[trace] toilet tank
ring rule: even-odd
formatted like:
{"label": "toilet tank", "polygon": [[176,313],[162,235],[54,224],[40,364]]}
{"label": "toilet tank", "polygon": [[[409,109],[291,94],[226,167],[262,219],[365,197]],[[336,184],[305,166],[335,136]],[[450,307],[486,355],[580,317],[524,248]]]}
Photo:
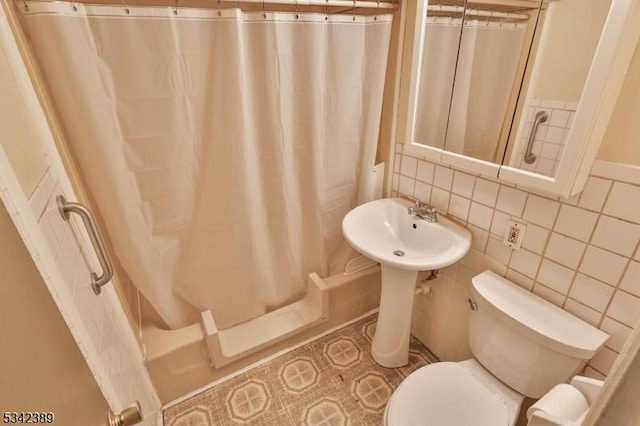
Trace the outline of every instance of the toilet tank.
{"label": "toilet tank", "polygon": [[469,317],[469,344],[474,357],[492,374],[513,389],[530,398],[539,398],[557,384],[567,381],[579,371],[584,365],[601,347],[608,338],[607,334],[530,292],[490,271],[486,271],[472,278],[472,301],[478,306]]}

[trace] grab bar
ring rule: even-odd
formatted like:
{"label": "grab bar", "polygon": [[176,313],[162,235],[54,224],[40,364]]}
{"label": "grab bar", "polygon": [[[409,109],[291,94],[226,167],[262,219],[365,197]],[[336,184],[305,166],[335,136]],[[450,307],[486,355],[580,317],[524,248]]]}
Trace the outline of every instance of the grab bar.
{"label": "grab bar", "polygon": [[533,125],[529,137],[527,146],[525,151],[524,158],[525,163],[532,164],[536,159],[536,155],[531,152],[539,124],[547,121],[549,114],[545,111],[540,111],[536,113]]}
{"label": "grab bar", "polygon": [[70,217],[69,213],[75,213],[80,216],[86,228],[102,269],[102,275],[98,276],[95,272],[91,272],[91,286],[95,294],[98,295],[101,293],[101,287],[107,284],[111,279],[113,275],[113,268],[112,263],[101,236],[92,213],[88,208],[81,204],[73,202],[67,202],[63,195],[58,195],[56,199],[58,210],[66,222]]}

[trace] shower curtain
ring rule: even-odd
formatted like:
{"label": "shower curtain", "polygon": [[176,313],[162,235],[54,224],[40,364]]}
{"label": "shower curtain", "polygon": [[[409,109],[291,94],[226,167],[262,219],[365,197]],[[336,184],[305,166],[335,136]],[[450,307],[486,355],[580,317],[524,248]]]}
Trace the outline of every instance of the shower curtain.
{"label": "shower curtain", "polygon": [[[424,65],[421,80],[416,137],[417,141],[482,160],[493,161],[503,122],[495,118],[505,116],[525,35],[526,23],[507,23],[473,20],[465,20],[465,26],[460,40],[461,19],[428,17],[423,54]],[[458,54],[458,40],[461,47]]]}
{"label": "shower curtain", "polygon": [[456,65],[456,59],[462,19],[428,17],[426,21],[418,95],[417,113],[415,125],[415,141],[442,149],[445,145],[448,117]]}
{"label": "shower curtain", "polygon": [[391,15],[373,17],[314,14],[252,13],[237,9],[217,10],[74,5],[62,2],[30,2],[27,12],[22,7],[24,26],[89,189],[95,198],[120,261],[132,280],[172,329],[197,321],[201,310],[211,309],[219,328],[227,328],[303,297],[307,274],[315,271],[324,277],[344,265],[348,251],[341,235],[341,219],[348,210],[371,195],[368,176],[375,159],[391,21]]}

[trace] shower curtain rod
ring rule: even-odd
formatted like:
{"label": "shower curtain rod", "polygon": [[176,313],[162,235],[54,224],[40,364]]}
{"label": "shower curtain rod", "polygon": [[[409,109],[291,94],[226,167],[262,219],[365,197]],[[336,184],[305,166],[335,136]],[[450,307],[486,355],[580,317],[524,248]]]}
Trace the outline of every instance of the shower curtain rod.
{"label": "shower curtain rod", "polygon": [[470,16],[514,20],[528,20],[530,17],[526,14],[520,14],[504,12],[490,11],[474,9],[466,9],[461,6],[433,5],[429,5],[428,10],[429,12],[462,14],[463,13]]}
{"label": "shower curtain rod", "polygon": [[[344,12],[359,9],[393,11],[398,9],[399,1],[391,0],[222,0],[218,1],[214,0],[209,0],[206,8],[218,8],[234,6],[241,4],[256,6],[275,5],[299,7],[305,8],[309,7],[320,8],[342,8]],[[63,0],[75,3],[129,6],[137,5],[146,6],[156,6],[161,5],[179,8],[182,6],[188,7],[192,4],[201,7],[202,1],[198,0],[99,0]],[[20,2],[27,4],[30,0],[17,0]]]}
{"label": "shower curtain rod", "polygon": [[397,9],[397,3],[387,1],[365,0],[223,0],[219,2],[214,2],[214,4],[230,4],[228,3],[236,4],[240,3],[251,4],[257,4],[261,5],[268,4],[274,4],[295,6],[302,7],[316,6],[327,7],[339,7],[377,9]]}
{"label": "shower curtain rod", "polygon": [[386,1],[357,0],[353,1],[347,0],[271,0],[240,0],[234,1],[230,0],[226,0],[226,3],[234,3],[273,4],[277,4],[297,6],[317,6],[340,7],[365,8],[372,9],[397,9],[397,3]]}

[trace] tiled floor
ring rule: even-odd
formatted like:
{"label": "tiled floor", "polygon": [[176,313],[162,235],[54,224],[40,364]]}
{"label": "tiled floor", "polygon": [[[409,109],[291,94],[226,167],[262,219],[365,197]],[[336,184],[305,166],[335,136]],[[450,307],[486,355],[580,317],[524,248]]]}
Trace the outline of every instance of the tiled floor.
{"label": "tiled floor", "polygon": [[218,385],[164,411],[164,425],[169,426],[184,426],[235,425],[242,424],[284,426],[291,425],[338,426],[342,425],[361,426],[381,425],[385,406],[392,392],[407,375],[416,369],[437,360],[424,346],[412,338],[410,345],[410,361],[408,366],[396,369],[386,369],[376,364],[370,354],[371,341],[375,327],[376,316],[370,316]]}

